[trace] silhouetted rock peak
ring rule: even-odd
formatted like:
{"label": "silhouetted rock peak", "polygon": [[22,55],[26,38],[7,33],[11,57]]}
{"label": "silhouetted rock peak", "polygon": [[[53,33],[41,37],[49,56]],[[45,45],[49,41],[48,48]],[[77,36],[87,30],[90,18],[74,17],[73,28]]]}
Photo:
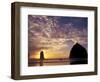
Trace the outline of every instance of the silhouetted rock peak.
{"label": "silhouetted rock peak", "polygon": [[44,52],[42,50],[40,53],[40,60],[46,59],[44,57]]}
{"label": "silhouetted rock peak", "polygon": [[79,46],[82,47],[84,47],[78,43],[76,43],[73,47]]}
{"label": "silhouetted rock peak", "polygon": [[[83,64],[87,63],[87,52],[85,48],[81,45],[78,43],[76,43],[72,48],[70,52],[70,56],[69,57],[70,59],[74,59],[78,60],[77,62],[75,61],[70,63],[73,64]],[[80,59],[82,61],[79,61]],[[84,60],[84,61],[83,62],[83,60]]]}

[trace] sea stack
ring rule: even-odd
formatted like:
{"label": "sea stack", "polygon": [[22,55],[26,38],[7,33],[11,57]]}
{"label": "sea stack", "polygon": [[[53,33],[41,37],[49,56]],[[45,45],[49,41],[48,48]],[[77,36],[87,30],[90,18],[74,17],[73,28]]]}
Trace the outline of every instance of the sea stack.
{"label": "sea stack", "polygon": [[87,64],[88,62],[87,63],[88,55],[86,49],[81,45],[78,43],[76,43],[72,48],[70,52],[70,57],[69,55],[70,60],[70,64]]}
{"label": "sea stack", "polygon": [[45,59],[44,56],[44,52],[42,50],[40,53],[40,66],[43,66],[43,60]]}

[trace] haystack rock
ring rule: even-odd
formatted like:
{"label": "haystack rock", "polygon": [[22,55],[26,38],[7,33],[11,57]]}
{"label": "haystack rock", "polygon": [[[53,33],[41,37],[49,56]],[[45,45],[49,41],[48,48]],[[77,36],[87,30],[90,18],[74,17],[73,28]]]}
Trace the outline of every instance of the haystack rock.
{"label": "haystack rock", "polygon": [[88,56],[86,49],[81,45],[78,43],[76,43],[72,48],[70,52],[70,57],[69,55],[70,60],[70,64],[87,64],[87,60]]}

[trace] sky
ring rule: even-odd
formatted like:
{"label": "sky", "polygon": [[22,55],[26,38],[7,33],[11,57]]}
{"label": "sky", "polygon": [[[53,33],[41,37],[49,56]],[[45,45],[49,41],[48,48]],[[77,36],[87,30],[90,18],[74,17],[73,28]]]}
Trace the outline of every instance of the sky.
{"label": "sky", "polygon": [[82,17],[70,17],[64,16],[66,17],[62,16],[47,16],[43,15],[45,16],[39,15],[28,15],[28,49],[29,59],[35,58],[39,59],[40,57],[40,52],[42,51],[44,52],[44,56],[46,59],[61,58],[68,58],[70,53],[71,48],[72,48],[75,43],[79,43],[80,44],[87,49],[87,40],[88,42],[87,37],[88,37],[87,34],[88,28],[87,30],[88,24],[87,26],[88,22],[88,18]]}

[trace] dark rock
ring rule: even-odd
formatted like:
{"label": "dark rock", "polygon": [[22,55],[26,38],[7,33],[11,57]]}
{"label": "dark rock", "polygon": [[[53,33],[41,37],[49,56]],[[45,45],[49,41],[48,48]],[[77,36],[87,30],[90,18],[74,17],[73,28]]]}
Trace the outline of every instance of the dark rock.
{"label": "dark rock", "polygon": [[72,48],[70,52],[70,56],[69,57],[71,61],[70,60],[70,64],[87,64],[87,59],[88,57],[86,49],[81,45],[77,43],[72,47]]}
{"label": "dark rock", "polygon": [[40,53],[40,66],[43,66],[43,60],[45,59],[44,56],[44,52],[42,50]]}
{"label": "dark rock", "polygon": [[44,52],[42,50],[40,53],[40,61],[42,59],[43,61],[44,57]]}

